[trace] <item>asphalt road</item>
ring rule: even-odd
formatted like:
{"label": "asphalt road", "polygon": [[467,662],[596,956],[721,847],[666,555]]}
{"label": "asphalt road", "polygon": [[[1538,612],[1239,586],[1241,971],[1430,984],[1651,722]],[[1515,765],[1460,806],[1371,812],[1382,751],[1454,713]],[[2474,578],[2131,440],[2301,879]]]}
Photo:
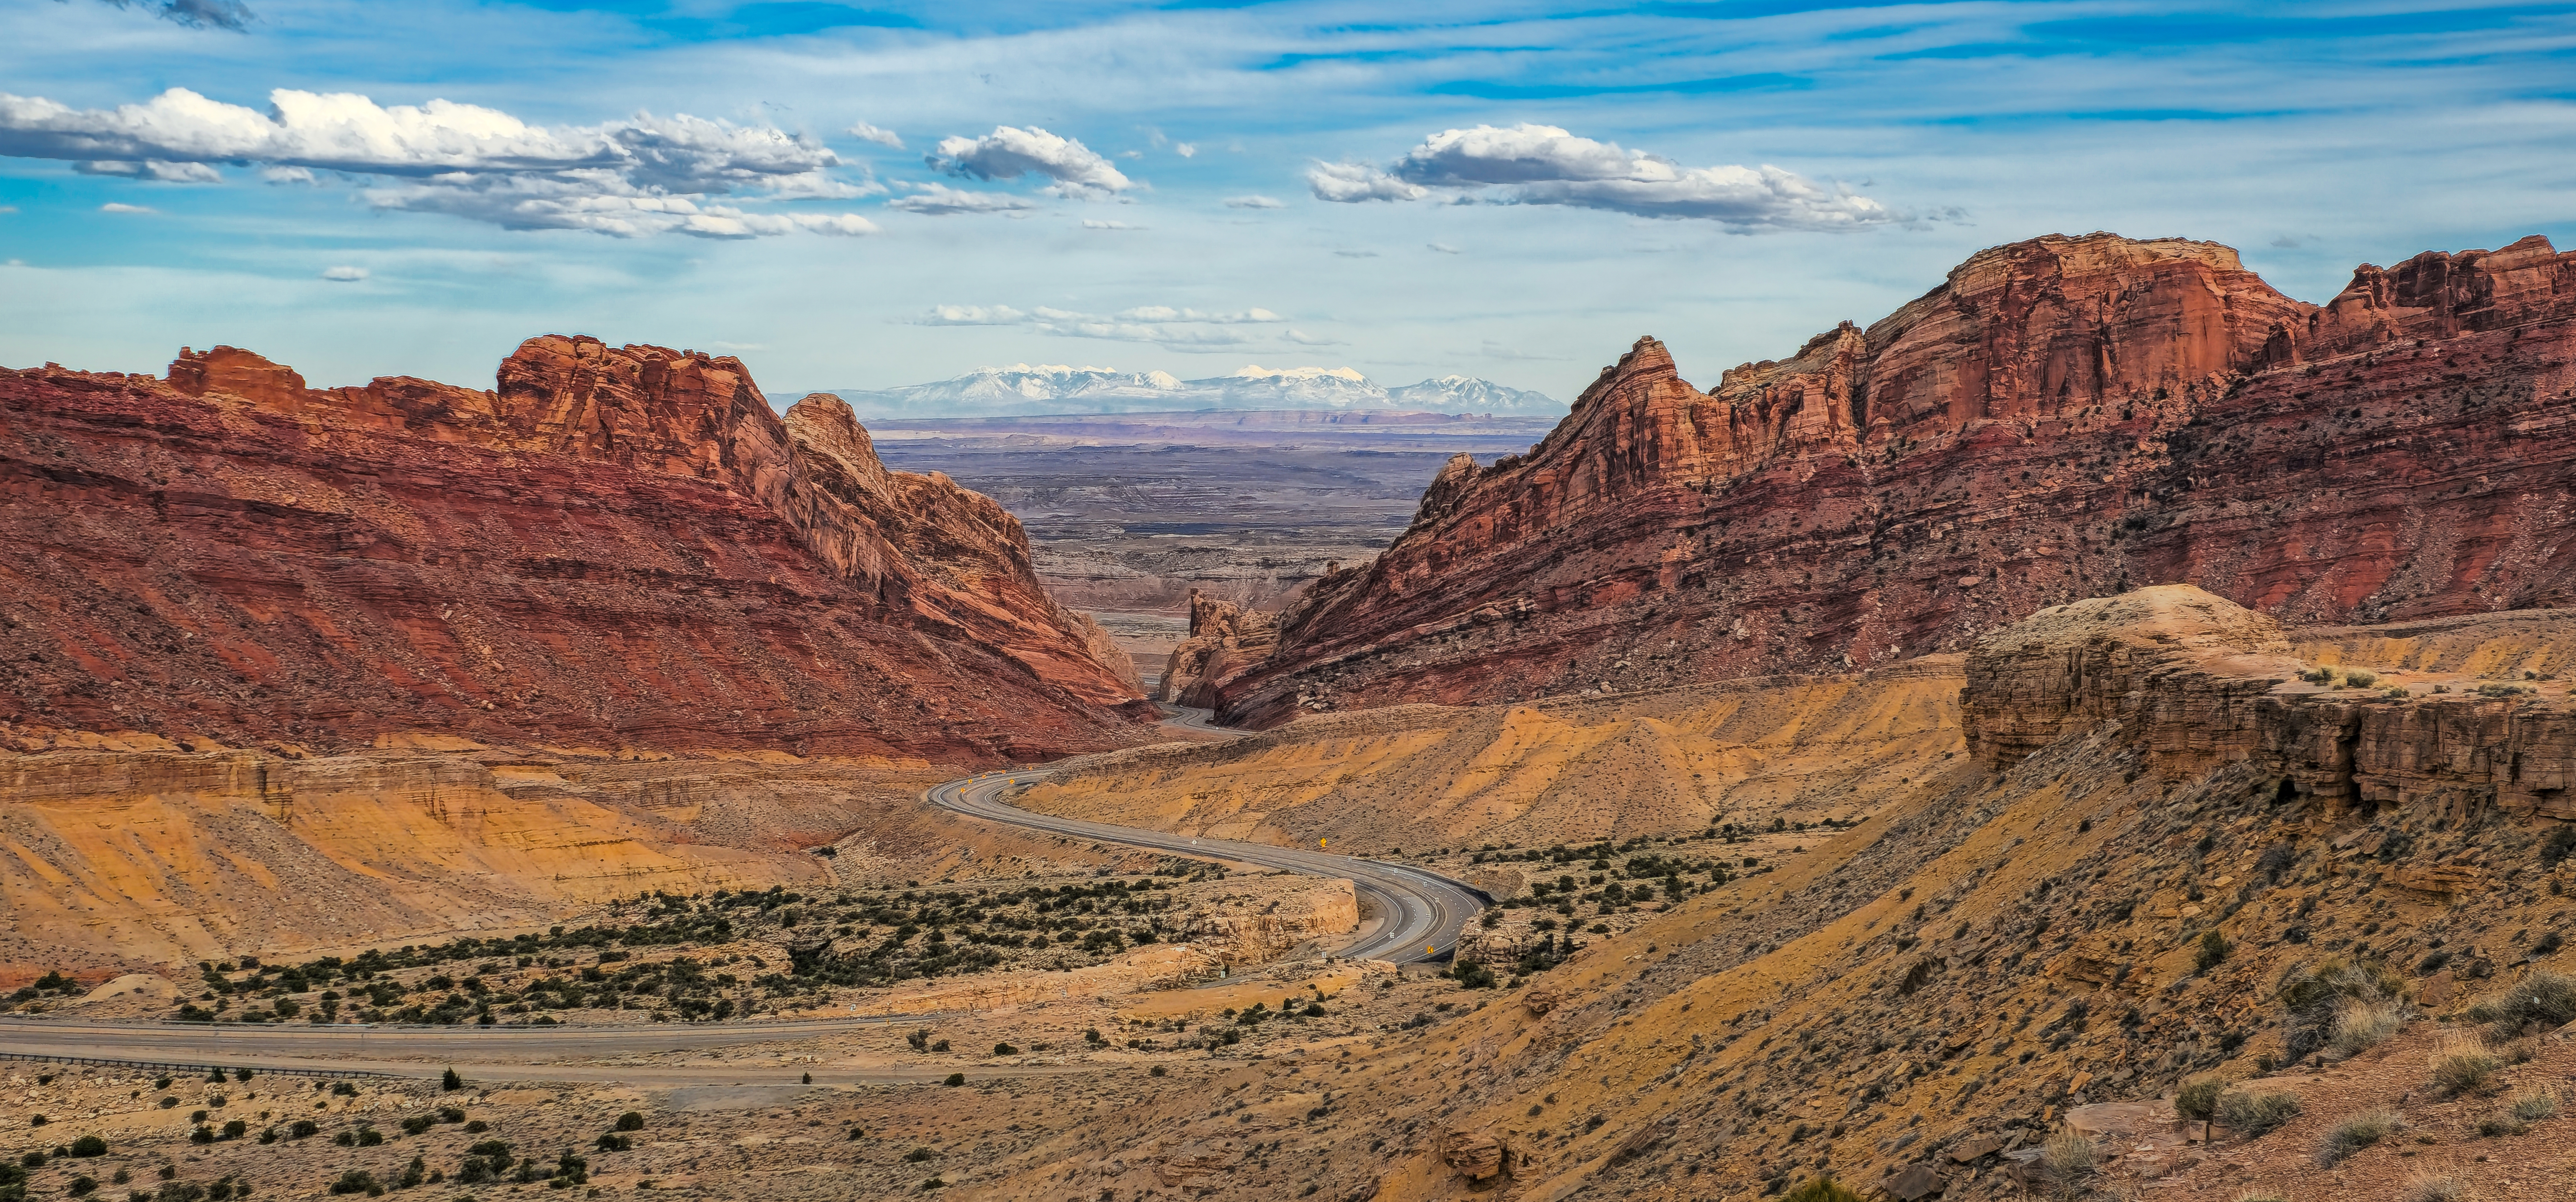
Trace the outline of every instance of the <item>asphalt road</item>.
{"label": "asphalt road", "polygon": [[[989,773],[940,784],[925,794],[932,803],[955,812],[1052,834],[1242,862],[1311,875],[1351,879],[1367,905],[1384,919],[1375,930],[1333,953],[1342,957],[1412,962],[1434,959],[1451,953],[1462,926],[1485,906],[1485,900],[1464,884],[1413,867],[1303,849],[1225,840],[1206,839],[1033,813],[1004,804],[999,797],[1008,788],[1045,779],[1054,769],[1044,767]],[[1223,731],[1209,723],[1210,711],[1180,708],[1169,724],[1204,731]]]}
{"label": "asphalt road", "polygon": [[[947,1068],[851,1070],[791,1059],[796,1047],[818,1038],[881,1025],[917,1023],[938,1016],[908,1015],[744,1023],[482,1028],[334,1025],[216,1026],[170,1023],[101,1023],[0,1017],[0,1055],[147,1064],[241,1067],[274,1072],[329,1072],[432,1076],[451,1064],[476,1081],[616,1082],[653,1087],[775,1082],[807,1070],[827,1084],[881,1084],[936,1080]],[[1212,857],[1351,881],[1385,921],[1336,955],[1416,962],[1449,953],[1460,929],[1485,904],[1473,891],[1456,882],[1408,866],[1251,843],[1200,839],[1028,813],[998,801],[1003,789],[1049,775],[1044,767],[950,781],[928,791],[929,801],[962,814],[1060,835]],[[1170,724],[1221,733],[1205,710],[1180,710]],[[970,1071],[972,1078],[1083,1070],[1021,1066]],[[705,1060],[622,1065],[603,1061],[677,1053]]]}

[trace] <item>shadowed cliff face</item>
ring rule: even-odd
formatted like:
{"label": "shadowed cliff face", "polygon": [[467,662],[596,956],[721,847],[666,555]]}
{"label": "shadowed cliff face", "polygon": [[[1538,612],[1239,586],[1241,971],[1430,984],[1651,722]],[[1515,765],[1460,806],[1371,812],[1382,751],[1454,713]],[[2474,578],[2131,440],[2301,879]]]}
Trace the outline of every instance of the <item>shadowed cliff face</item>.
{"label": "shadowed cliff face", "polygon": [[887,472],[838,398],[809,397],[780,419],[738,360],[553,335],[530,340],[500,366],[494,392],[387,377],[360,388],[310,389],[292,370],[230,347],[182,355],[167,379],[47,369],[0,372],[0,567],[13,584],[0,604],[0,718],[40,744],[43,730],[144,731],[179,740],[345,747],[408,731],[605,750],[765,748],[808,754],[901,754],[950,762],[1121,745],[1148,715],[1133,686],[1093,657],[1083,623],[1052,604],[1036,581],[1019,524],[992,502],[940,478]]}
{"label": "shadowed cliff face", "polygon": [[1705,394],[1681,379],[1661,343],[1645,338],[1586,391],[1566,420],[1527,456],[1443,469],[1406,534],[1374,562],[1317,580],[1281,618],[1278,651],[1222,683],[1227,718],[1266,725],[1305,712],[1419,701],[1499,700],[1853,666],[1966,647],[1981,633],[2047,606],[2151,583],[2188,582],[2291,623],[2373,622],[2563,604],[2576,571],[2576,539],[2562,538],[2576,470],[2576,259],[2533,237],[2500,251],[2421,255],[2394,269],[2363,266],[2349,289],[2321,308],[2279,295],[2215,243],[2048,237],[1979,253],[1936,289],[1864,331],[1847,323],[1808,342],[1791,360],[1741,365]]}

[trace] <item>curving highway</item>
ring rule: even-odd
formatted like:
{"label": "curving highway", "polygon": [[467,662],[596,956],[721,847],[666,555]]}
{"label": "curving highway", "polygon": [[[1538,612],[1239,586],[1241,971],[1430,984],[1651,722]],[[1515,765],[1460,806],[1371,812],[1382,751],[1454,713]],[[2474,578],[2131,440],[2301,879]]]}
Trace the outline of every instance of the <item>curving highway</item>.
{"label": "curving highway", "polygon": [[[1368,907],[1381,918],[1376,928],[1334,954],[1344,957],[1411,962],[1438,958],[1452,952],[1461,927],[1485,906],[1485,899],[1465,884],[1410,866],[1265,844],[1200,838],[1028,812],[1000,801],[1005,790],[1048,778],[1055,769],[1044,766],[983,774],[937,785],[924,795],[933,804],[958,813],[1051,834],[1248,863],[1315,876],[1350,879]],[[1180,708],[1167,725],[1224,733],[1210,722],[1210,710]]]}
{"label": "curving highway", "polygon": [[[897,1015],[746,1023],[536,1027],[236,1026],[0,1018],[0,1056],[171,1066],[219,1065],[277,1072],[331,1072],[431,1076],[452,1063],[479,1080],[606,1081],[665,1086],[728,1084],[793,1072],[780,1047],[858,1028],[925,1021],[938,1015]],[[1053,769],[1042,767],[980,775],[935,786],[926,799],[960,814],[1057,835],[1248,863],[1306,874],[1349,879],[1381,920],[1374,929],[1335,953],[1345,957],[1419,962],[1450,953],[1462,925],[1482,908],[1485,900],[1465,885],[1409,866],[1251,843],[1206,839],[1031,813],[1002,803],[1004,789],[1046,778]],[[828,1069],[836,1082],[889,1083],[937,1079],[951,1065]],[[726,1063],[600,1064],[604,1060],[694,1052]],[[1223,734],[1206,710],[1182,709],[1167,725]],[[999,1071],[1013,1073],[1082,1070],[1019,1066]]]}

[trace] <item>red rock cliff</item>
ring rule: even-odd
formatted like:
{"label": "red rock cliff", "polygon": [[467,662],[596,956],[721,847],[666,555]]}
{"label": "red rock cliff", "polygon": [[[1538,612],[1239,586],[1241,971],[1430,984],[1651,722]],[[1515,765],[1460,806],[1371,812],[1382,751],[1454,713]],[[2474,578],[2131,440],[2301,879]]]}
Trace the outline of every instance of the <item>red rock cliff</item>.
{"label": "red rock cliff", "polygon": [[1863,331],[1847,323],[1812,339],[1789,360],[1738,366],[1706,394],[1682,380],[1660,342],[1644,338],[1582,394],[1567,419],[1527,456],[1444,468],[1411,528],[1376,561],[1317,580],[1281,619],[1278,650],[1222,684],[1228,718],[1269,724],[1303,711],[1421,701],[1483,700],[1852,666],[1967,646],[1978,634],[2049,605],[2148,583],[2187,582],[2290,622],[2371,621],[2565,603],[2576,568],[2576,538],[2564,538],[2576,477],[2576,259],[2533,237],[2501,251],[2422,255],[2391,271],[2369,266],[2322,309],[2276,293],[2215,243],[2047,237],[1978,253],[1937,288]]}
{"label": "red rock cliff", "polygon": [[410,731],[579,747],[901,754],[976,760],[1118,745],[1150,714],[1132,686],[1091,656],[1081,620],[1053,605],[1037,582],[1020,525],[991,501],[939,477],[887,472],[839,399],[809,396],[780,419],[738,360],[553,335],[530,340],[501,365],[493,392],[387,377],[360,388],[312,389],[292,370],[231,347],[181,355],[166,379],[45,369],[0,372],[0,650],[0,721],[24,728],[148,731],[170,737],[337,747]]}

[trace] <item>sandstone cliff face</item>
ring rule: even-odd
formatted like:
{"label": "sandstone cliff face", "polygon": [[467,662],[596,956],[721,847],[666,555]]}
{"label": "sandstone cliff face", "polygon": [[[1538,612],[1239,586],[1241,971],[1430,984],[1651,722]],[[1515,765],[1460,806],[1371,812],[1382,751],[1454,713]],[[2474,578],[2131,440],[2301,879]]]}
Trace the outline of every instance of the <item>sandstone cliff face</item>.
{"label": "sandstone cliff face", "polygon": [[[2576,722],[2562,688],[2555,683],[2501,696],[2479,693],[2461,682],[2436,693],[2421,681],[2364,689],[2302,679],[2306,664],[2269,619],[2190,586],[2168,586],[2053,608],[1984,639],[1970,652],[1962,708],[1969,749],[1990,766],[2007,767],[2065,735],[2097,733],[2144,752],[2152,768],[2178,781],[2242,761],[2284,801],[2312,797],[2330,820],[2386,806],[2415,817],[2460,823],[2498,809],[2516,818],[2576,819]],[[2511,629],[2532,615],[2509,614],[2457,623]],[[2378,631],[2354,631],[2357,642],[2378,642]]]}
{"label": "sandstone cliff face", "polygon": [[1705,394],[1682,380],[1661,343],[1648,337],[1608,369],[1537,449],[1483,468],[1453,461],[1431,485],[1412,528],[1375,561],[1318,579],[1280,618],[1278,651],[1221,683],[1226,718],[1267,725],[1301,712],[1415,701],[1506,700],[1579,689],[1648,687],[1792,670],[1833,670],[1950,649],[2047,606],[2158,582],[2187,582],[2290,622],[2372,622],[2562,604],[2576,575],[2576,540],[2561,538],[2576,477],[2576,260],[2535,237],[2501,251],[2422,255],[2395,269],[2361,268],[2352,287],[2322,309],[2279,295],[2214,243],[2049,237],[1979,253],[1930,293],[1862,331],[1846,322],[1784,360],[1739,366]]}
{"label": "sandstone cliff face", "polygon": [[1277,642],[1274,621],[1269,615],[1205,595],[1195,588],[1190,591],[1190,623],[1188,636],[1174,647],[1158,687],[1155,699],[1198,708],[1216,708],[1222,701],[1216,685],[1264,659]]}
{"label": "sandstone cliff face", "polygon": [[182,355],[167,379],[47,369],[0,372],[0,568],[14,584],[0,600],[0,718],[31,748],[53,731],[147,731],[180,742],[334,750],[399,732],[442,732],[490,742],[618,749],[774,749],[806,754],[897,754],[955,762],[1119,745],[1147,715],[1133,688],[1092,656],[1082,624],[1045,598],[1017,523],[991,502],[944,479],[887,472],[838,398],[807,398],[781,420],[735,359],[550,335],[530,340],[501,365],[493,392],[387,377],[361,388],[311,389],[292,370],[230,347]]}

